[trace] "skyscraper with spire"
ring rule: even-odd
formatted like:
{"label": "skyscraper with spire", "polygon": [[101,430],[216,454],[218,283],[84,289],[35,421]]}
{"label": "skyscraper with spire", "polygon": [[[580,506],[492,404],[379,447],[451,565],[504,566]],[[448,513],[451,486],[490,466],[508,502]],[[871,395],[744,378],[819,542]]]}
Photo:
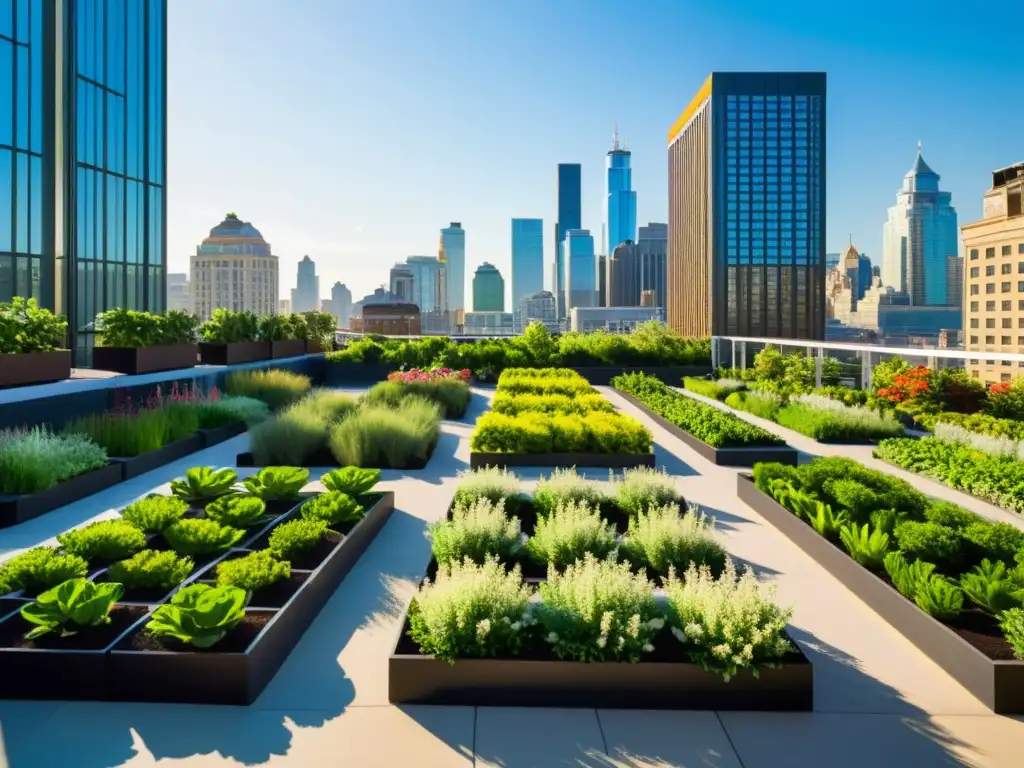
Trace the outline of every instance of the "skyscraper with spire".
{"label": "skyscraper with spire", "polygon": [[625,241],[636,242],[636,192],[631,189],[631,152],[620,146],[617,123],[613,132],[613,148],[607,153],[606,174],[606,191],[603,232],[602,253],[609,256],[616,246]]}
{"label": "skyscraper with spire", "polygon": [[568,297],[566,284],[564,242],[566,231],[582,228],[582,203],[581,164],[559,163],[557,169],[556,211],[555,230],[553,282],[556,304],[556,313],[560,319],[568,316]]}

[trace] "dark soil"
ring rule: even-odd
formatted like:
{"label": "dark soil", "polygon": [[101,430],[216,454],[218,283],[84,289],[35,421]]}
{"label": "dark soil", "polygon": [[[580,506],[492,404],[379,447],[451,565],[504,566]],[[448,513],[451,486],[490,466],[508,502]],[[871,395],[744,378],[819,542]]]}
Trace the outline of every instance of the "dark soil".
{"label": "dark soil", "polygon": [[205,649],[196,648],[171,637],[155,637],[145,632],[145,625],[138,627],[116,645],[114,650],[143,651],[161,651],[183,653],[244,653],[274,615],[274,611],[247,611],[245,618],[220,641],[213,646]]}
{"label": "dark soil", "polygon": [[14,599],[0,599],[0,618],[4,617],[18,609],[24,604],[22,601]]}
{"label": "dark soil", "polygon": [[[293,571],[289,578],[283,579],[262,590],[256,590],[252,594],[249,604],[255,608],[265,608],[280,609],[298,590],[308,579],[310,574],[298,571]],[[215,580],[203,579],[200,583],[215,585]]]}
{"label": "dark soil", "polygon": [[25,640],[23,636],[37,626],[25,620],[20,615],[15,615],[0,624],[0,647],[9,648],[79,650],[101,650],[107,647],[122,633],[147,612],[147,607],[115,605],[110,614],[110,623],[94,627],[82,628],[69,637],[61,637],[58,630],[31,640]]}

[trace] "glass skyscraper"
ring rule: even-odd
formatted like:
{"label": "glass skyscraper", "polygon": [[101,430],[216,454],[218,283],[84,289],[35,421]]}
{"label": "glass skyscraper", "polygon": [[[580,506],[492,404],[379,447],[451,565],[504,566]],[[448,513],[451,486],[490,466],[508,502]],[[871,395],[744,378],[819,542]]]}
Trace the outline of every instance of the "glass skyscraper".
{"label": "glass skyscraper", "polygon": [[451,222],[450,226],[441,230],[438,259],[446,264],[446,296],[447,306],[444,308],[450,311],[453,319],[465,309],[465,231],[459,222]]}
{"label": "glass skyscraper", "polygon": [[669,131],[669,220],[667,321],[674,330],[692,336],[723,335],[823,339],[825,322],[825,249],[824,245],[826,120],[826,73],[712,73]]}
{"label": "glass skyscraper", "polygon": [[565,256],[563,250],[566,232],[573,229],[581,229],[582,223],[581,164],[557,164],[557,214],[555,224],[555,248],[554,293],[556,300],[556,308],[559,318],[567,317],[565,281]]}
{"label": "glass skyscraper", "polygon": [[0,0],[0,300],[32,295],[43,305],[67,316],[76,365],[88,364],[91,354],[93,321],[97,313],[116,306],[164,311],[166,280],[165,248],[166,44],[166,0]]}
{"label": "glass skyscraper", "polygon": [[563,247],[566,265],[565,277],[568,303],[566,313],[573,307],[592,307],[597,305],[598,288],[595,261],[594,239],[588,229],[571,229],[566,231]]}
{"label": "glass skyscraper", "polygon": [[606,181],[606,200],[604,241],[602,245],[604,255],[610,255],[616,246],[623,242],[636,240],[636,192],[631,190],[631,154],[628,150],[620,148],[617,128],[613,136],[613,148],[607,154]]}
{"label": "glass skyscraper", "polygon": [[515,218],[511,222],[511,307],[516,308],[523,297],[544,290],[543,272],[543,220]]}
{"label": "glass skyscraper", "polygon": [[505,285],[504,280],[496,267],[488,262],[484,262],[476,270],[473,281],[473,312],[504,312],[504,305]]}

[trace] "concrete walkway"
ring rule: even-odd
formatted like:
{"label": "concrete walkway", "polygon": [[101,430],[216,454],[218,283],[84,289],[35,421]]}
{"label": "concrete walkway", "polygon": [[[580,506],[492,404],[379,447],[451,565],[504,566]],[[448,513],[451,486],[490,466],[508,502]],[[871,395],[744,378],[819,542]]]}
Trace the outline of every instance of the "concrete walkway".
{"label": "concrete walkway", "polygon": [[[734,470],[712,466],[652,423],[658,462],[676,476],[679,490],[714,516],[730,551],[778,584],[780,599],[797,604],[792,632],[816,666],[816,712],[804,714],[778,714],[445,707],[391,707],[387,701],[387,656],[397,631],[397,618],[411,596],[429,555],[424,527],[444,514],[453,494],[457,473],[468,468],[470,425],[486,407],[490,392],[478,390],[465,422],[445,422],[443,436],[427,469],[415,472],[385,471],[382,486],[396,491],[396,512],[256,703],[247,708],[164,705],[0,701],[0,766],[69,768],[263,765],[296,768],[424,768],[455,766],[638,768],[874,768],[961,765],[1009,768],[1022,765],[1024,722],[993,715],[857,599],[736,498]],[[227,465],[246,444],[244,436],[21,527],[0,532],[0,550],[36,544],[64,527],[97,516],[172,479],[189,465]],[[638,411],[609,390],[603,392],[624,411],[638,416]],[[607,470],[594,470],[595,479],[607,479]]]}

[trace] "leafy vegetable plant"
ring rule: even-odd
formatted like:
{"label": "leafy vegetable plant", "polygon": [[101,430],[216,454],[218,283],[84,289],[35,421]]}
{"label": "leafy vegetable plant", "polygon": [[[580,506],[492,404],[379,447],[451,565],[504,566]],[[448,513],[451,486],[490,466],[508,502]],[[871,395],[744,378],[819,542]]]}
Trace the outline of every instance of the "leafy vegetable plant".
{"label": "leafy vegetable plant", "polygon": [[275,528],[270,534],[268,548],[278,558],[290,561],[299,556],[313,549],[328,531],[328,523],[322,520],[308,519],[299,519],[283,523]]}
{"label": "leafy vegetable plant", "polygon": [[224,587],[229,586],[238,587],[251,592],[266,588],[281,580],[289,577],[291,573],[290,563],[279,561],[270,551],[263,550],[253,552],[245,556],[223,561],[216,568],[218,586]]}
{"label": "leafy vegetable plant", "polygon": [[208,518],[222,525],[238,528],[247,528],[257,525],[265,519],[266,503],[262,500],[254,496],[232,495],[222,497],[209,503],[206,508],[206,514]]}
{"label": "leafy vegetable plant", "polygon": [[57,535],[57,540],[66,552],[77,555],[90,562],[98,560],[107,561],[121,560],[134,554],[146,546],[146,538],[142,531],[123,520],[105,520],[92,523],[77,529],[73,529]]}
{"label": "leafy vegetable plant", "polygon": [[187,470],[184,478],[172,481],[171,490],[174,495],[190,503],[201,502],[217,498],[231,492],[232,487],[239,479],[236,471],[225,468],[217,470],[210,467],[195,467]]}
{"label": "leafy vegetable plant", "polygon": [[81,629],[109,623],[109,613],[114,604],[123,594],[124,586],[114,582],[101,583],[92,582],[84,578],[75,578],[67,581],[39,595],[35,602],[27,604],[20,609],[22,618],[37,626],[24,636],[30,639],[59,630],[62,637],[72,635]]}
{"label": "leafy vegetable plant", "polygon": [[237,587],[213,587],[203,584],[193,584],[177,592],[169,603],[158,607],[146,627],[147,632],[155,636],[169,636],[198,648],[209,648],[218,642],[245,618],[245,608],[249,599],[249,593]]}
{"label": "leafy vegetable plant", "polygon": [[204,519],[183,519],[166,529],[163,535],[174,551],[186,555],[207,555],[222,552],[238,543],[245,535],[245,531],[222,525],[212,520]]}
{"label": "leafy vegetable plant", "polygon": [[329,472],[321,477],[321,481],[327,490],[341,492],[353,497],[365,494],[379,482],[381,473],[380,469],[363,469],[356,467],[346,467]]}
{"label": "leafy vegetable plant", "polygon": [[243,485],[250,494],[266,501],[272,501],[297,500],[302,489],[307,483],[309,479],[309,469],[294,467],[272,466],[263,468],[258,473],[243,480]]}
{"label": "leafy vegetable plant", "polygon": [[122,510],[121,517],[126,522],[145,533],[159,533],[182,518],[188,508],[188,503],[176,497],[170,497],[153,494],[130,504]]}
{"label": "leafy vegetable plant", "polygon": [[89,571],[86,560],[75,554],[60,554],[56,549],[49,547],[36,547],[20,554],[0,565],[0,595],[22,589],[48,589],[70,579],[85,577]]}
{"label": "leafy vegetable plant", "polygon": [[883,562],[884,568],[899,592],[911,600],[915,599],[920,585],[930,579],[935,569],[934,564],[919,560],[909,563],[900,551],[887,553]]}
{"label": "leafy vegetable plant", "polygon": [[121,583],[130,588],[159,589],[171,589],[185,580],[191,573],[195,566],[191,558],[181,557],[170,551],[143,550],[127,560],[116,562],[109,567],[108,574],[112,581]]}
{"label": "leafy vegetable plant", "polygon": [[311,498],[304,502],[300,510],[301,517],[308,520],[320,520],[330,525],[361,520],[365,514],[365,509],[351,497],[339,491],[328,491]]}

